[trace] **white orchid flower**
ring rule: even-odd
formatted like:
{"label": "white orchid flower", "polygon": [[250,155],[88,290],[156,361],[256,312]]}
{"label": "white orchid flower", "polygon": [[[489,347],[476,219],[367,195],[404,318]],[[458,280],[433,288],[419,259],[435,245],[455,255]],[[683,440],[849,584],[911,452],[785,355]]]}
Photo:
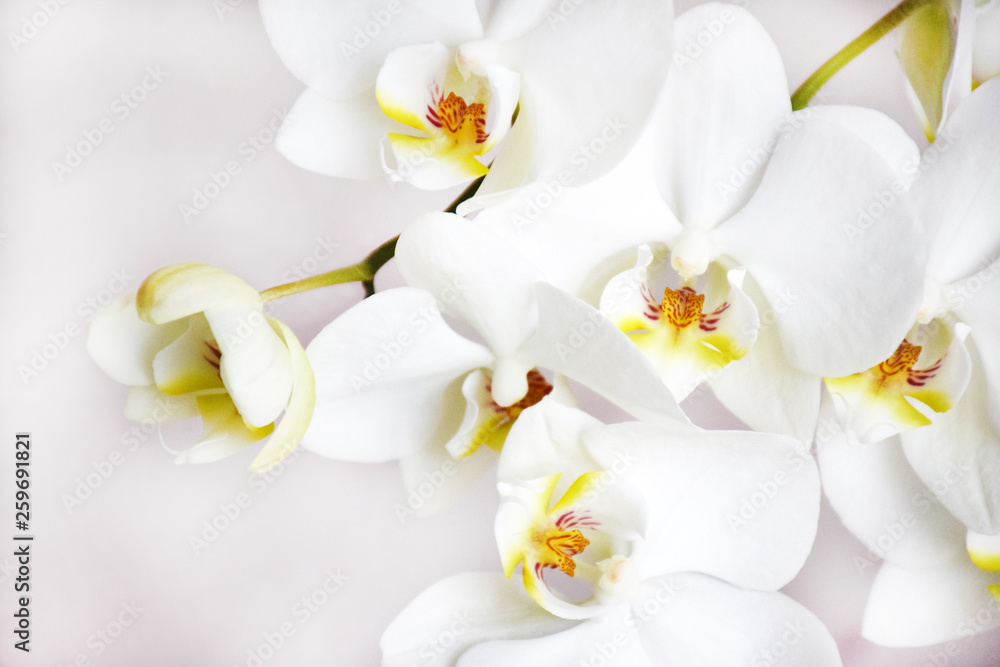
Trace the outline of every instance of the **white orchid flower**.
{"label": "white orchid flower", "polygon": [[[803,607],[774,591],[794,576],[809,553],[818,520],[818,475],[812,457],[794,439],[748,432],[706,432],[685,424],[624,423],[607,426],[578,410],[547,399],[525,412],[512,429],[498,467],[501,501],[496,522],[498,544],[507,576],[521,564],[524,587],[498,573],[469,573],[445,579],[424,592],[395,619],[381,639],[384,667],[414,664],[473,666],[598,664],[629,666],[661,664],[668,657],[677,664],[746,665],[779,657],[790,664],[840,665],[834,641],[819,621]],[[429,644],[458,617],[465,625],[451,643]]]}
{"label": "white orchid flower", "polygon": [[961,468],[941,469],[936,479],[924,482],[918,477],[904,455],[898,435],[876,443],[862,443],[849,431],[841,428],[829,407],[819,430],[817,454],[825,493],[848,529],[867,547],[867,553],[853,557],[859,575],[877,571],[865,612],[861,633],[868,639],[884,646],[922,646],[941,643],[991,630],[1000,625],[1000,536],[986,536],[969,531],[936,497],[960,482],[965,473]]}
{"label": "white orchid flower", "polygon": [[[618,329],[596,310],[548,285],[536,284],[542,274],[499,237],[453,214],[433,213],[423,216],[404,230],[396,247],[397,266],[410,286],[382,291],[351,308],[326,327],[309,345],[306,352],[317,375],[317,407],[303,446],[330,458],[366,462],[401,459],[407,488],[416,489],[430,475],[447,468],[449,483],[420,505],[423,513],[446,506],[492,459],[473,455],[482,445],[499,450],[508,430],[523,410],[535,404],[554,389],[539,371],[541,367],[576,380],[641,418],[684,417],[649,363]],[[458,326],[483,342],[477,342],[456,332],[444,316],[457,318]]]}
{"label": "white orchid flower", "polygon": [[[213,266],[191,263],[168,266],[149,275],[136,293],[94,317],[88,333],[87,350],[100,368],[117,381],[131,387],[126,405],[126,418],[158,424],[201,415],[204,426],[200,442],[177,455],[177,463],[204,463],[221,459],[271,435],[250,466],[254,472],[264,472],[286,456],[297,446],[309,423],[315,398],[313,375],[303,349],[291,330],[284,323],[264,315],[261,295],[241,279]],[[284,412],[276,429],[275,421]]]}
{"label": "white orchid flower", "polygon": [[670,60],[672,9],[670,0],[637,0],[627,3],[572,3],[502,0],[483,5],[472,0],[414,0],[399,4],[370,0],[347,3],[330,0],[264,0],[260,9],[272,44],[291,71],[309,87],[294,106],[277,140],[278,149],[297,165],[328,175],[353,178],[387,177],[426,189],[443,189],[485,175],[494,156],[493,174],[484,187],[489,191],[515,187],[524,180],[564,170],[575,179],[594,179],[628,151],[652,108]]}
{"label": "white orchid flower", "polygon": [[[469,201],[460,212],[488,203],[476,220],[505,235],[557,285],[621,317],[622,328],[646,335],[644,345],[679,399],[699,381],[708,381],[722,402],[753,428],[811,438],[819,411],[820,379],[835,368],[861,371],[887,358],[903,338],[918,308],[923,240],[902,196],[919,159],[917,148],[899,127],[877,112],[854,107],[817,107],[791,113],[786,77],[776,46],[756,20],[739,7],[709,2],[682,14],[675,23],[675,65],[667,76],[663,97],[643,138],[626,161],[605,178],[578,189],[545,182],[510,202]],[[677,317],[667,316],[683,291],[691,291]],[[656,266],[658,276],[640,274]]]}
{"label": "white orchid flower", "polygon": [[890,357],[867,371],[848,377],[825,380],[842,424],[861,442],[874,442],[901,432],[904,451],[920,478],[930,486],[945,470],[962,469],[959,481],[940,491],[941,502],[969,528],[988,535],[1000,532],[1000,294],[1000,143],[996,117],[1000,104],[999,79],[982,84],[951,117],[937,141],[925,153],[911,191],[914,207],[926,230],[928,252],[923,301],[912,329]]}
{"label": "white orchid flower", "polygon": [[899,28],[899,57],[906,79],[906,88],[920,117],[928,140],[933,141],[951,114],[976,86],[1000,74],[1000,3],[996,0],[935,0],[916,10]]}

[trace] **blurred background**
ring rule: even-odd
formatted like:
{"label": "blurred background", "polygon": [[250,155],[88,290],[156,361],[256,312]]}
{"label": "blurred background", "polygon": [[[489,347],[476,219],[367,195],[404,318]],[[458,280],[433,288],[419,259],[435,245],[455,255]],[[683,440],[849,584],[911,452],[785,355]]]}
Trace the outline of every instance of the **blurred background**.
{"label": "blurred background", "polygon": [[[455,508],[433,519],[399,518],[396,507],[407,502],[397,466],[341,464],[302,452],[263,478],[247,473],[252,451],[206,467],[176,466],[165,447],[186,447],[198,425],[166,430],[162,439],[121,417],[126,388],[108,379],[85,354],[85,330],[94,313],[161,266],[182,261],[202,261],[229,270],[261,289],[356,262],[400,230],[416,213],[446,207],[458,191],[424,193],[405,186],[339,181],[291,165],[273,147],[274,131],[303,88],[272,51],[253,0],[3,0],[0,21],[6,44],[0,47],[0,300],[5,318],[0,329],[0,437],[12,443],[15,432],[32,432],[32,653],[12,649],[14,548],[0,548],[0,666],[280,665],[377,666],[379,636],[394,616],[427,585],[453,573],[499,566],[493,538],[494,490],[486,483]],[[958,654],[941,658],[940,647],[891,650],[873,646],[859,636],[860,615],[875,566],[858,573],[853,558],[868,552],[826,508],[814,556],[787,590],[829,625],[850,667],[1000,664],[1000,633],[958,642]],[[769,29],[784,56],[791,88],[894,5],[891,0],[753,0],[743,5]],[[825,92],[827,103],[867,105],[882,110],[924,142],[905,96],[890,37],[835,77]],[[289,324],[305,344],[328,322],[363,296],[358,284],[317,290],[276,304],[273,314]],[[0,456],[2,542],[13,532],[13,447]],[[701,423],[726,423],[719,407],[704,397],[692,407]],[[379,284],[399,282],[390,264]],[[680,12],[696,2],[677,2]]]}

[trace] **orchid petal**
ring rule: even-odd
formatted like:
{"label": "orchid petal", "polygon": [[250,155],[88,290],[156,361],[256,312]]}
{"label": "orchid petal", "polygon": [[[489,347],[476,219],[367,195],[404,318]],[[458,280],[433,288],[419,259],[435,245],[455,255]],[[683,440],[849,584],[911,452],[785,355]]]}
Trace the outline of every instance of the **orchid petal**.
{"label": "orchid petal", "polygon": [[928,276],[943,284],[967,277],[993,261],[1000,250],[1000,226],[995,224],[996,211],[1000,209],[1000,134],[996,121],[996,109],[1000,107],[1000,80],[985,82],[956,110],[935,142],[925,151],[920,174],[913,188],[914,207],[921,214],[930,242],[927,270]]}
{"label": "orchid petal", "polygon": [[289,350],[266,316],[257,307],[246,305],[224,305],[207,309],[204,314],[212,330],[217,346],[221,353],[219,372],[227,390],[248,425],[260,427],[272,423],[287,406],[293,383],[292,363]]}
{"label": "orchid petal", "polygon": [[321,331],[307,347],[307,355],[316,376],[316,405],[311,425],[303,439],[303,446],[327,457],[353,461],[376,462],[395,459],[427,446],[443,445],[461,424],[460,378],[470,370],[491,364],[492,357],[486,349],[454,333],[442,319],[435,297],[423,290],[408,287],[382,291],[349,309]]}
{"label": "orchid petal", "polygon": [[179,336],[186,329],[186,324],[178,322],[165,325],[152,325],[140,319],[137,313],[134,294],[117,300],[98,313],[91,322],[88,330],[86,345],[88,352],[98,366],[115,381],[132,386],[154,384],[153,361],[156,354]]}
{"label": "orchid petal", "polygon": [[563,474],[563,479],[555,488],[554,496],[562,496],[573,481],[585,473],[600,469],[598,462],[581,447],[580,443],[584,433],[590,429],[603,427],[602,422],[580,410],[562,405],[548,398],[535,407],[525,411],[512,428],[512,433],[501,457],[497,475],[498,481],[510,484],[546,477],[558,472]]}
{"label": "orchid petal", "polygon": [[197,417],[199,413],[195,396],[188,394],[177,396],[172,396],[161,391],[155,386],[132,386],[127,395],[124,412],[126,419],[147,424],[162,424]]}
{"label": "orchid petal", "polygon": [[463,382],[462,391],[466,404],[465,414],[459,430],[446,445],[447,452],[457,461],[474,454],[483,444],[497,451],[501,449],[513,422],[509,417],[488,408],[493,399],[489,389],[490,379],[480,368],[467,375]]}
{"label": "orchid petal", "polygon": [[535,140],[530,155],[500,156],[493,169],[515,168],[529,179],[545,180],[565,170],[569,183],[584,183],[605,174],[626,154],[638,138],[651,113],[669,65],[672,48],[672,5],[658,0],[634,0],[628,3],[588,3],[556,6],[527,34],[502,45],[501,62],[521,74],[521,112],[530,123]]}
{"label": "orchid petal", "polygon": [[[599,570],[599,561],[612,557],[632,555],[632,543],[640,538],[646,518],[643,501],[626,487],[616,485],[611,471],[589,471],[575,478],[558,472],[539,478],[512,483],[498,482],[501,501],[495,524],[496,537],[506,575],[510,576],[519,563],[522,567],[522,579],[526,590],[544,609],[562,618],[579,619],[592,617],[608,607],[595,588],[594,594],[582,601],[572,601],[551,589],[544,572],[558,570],[570,577],[575,576],[580,566]],[[560,497],[553,493],[558,486],[565,489]]]}
{"label": "orchid petal", "polygon": [[266,444],[251,463],[250,470],[256,473],[264,473],[289,455],[300,443],[310,423],[315,404],[315,379],[304,350],[293,332],[284,324],[277,320],[270,319],[271,324],[276,328],[289,353],[291,365],[292,383],[291,394],[282,419]]}
{"label": "orchid petal", "polygon": [[837,124],[851,131],[879,153],[883,159],[894,171],[897,181],[908,190],[918,172],[917,167],[920,161],[920,151],[916,144],[906,133],[902,127],[883,113],[866,107],[843,105],[817,105],[809,107],[810,117]]}
{"label": "orchid petal", "polygon": [[[733,270],[724,278],[709,281],[702,295],[684,288],[676,291],[667,286],[662,305],[658,297],[662,280],[652,280],[649,272],[655,258],[647,245],[639,247],[637,266],[612,278],[602,294],[601,310],[610,317],[617,327],[627,334],[653,363],[676,400],[681,401],[704,381],[716,375],[728,364],[745,356],[754,343],[759,325],[756,308],[740,288],[745,272]],[[663,273],[662,261],[652,268],[654,274]],[[720,297],[721,289],[726,289],[725,298]],[[698,305],[697,311],[691,308],[692,304]]]}
{"label": "orchid petal", "polygon": [[847,431],[836,426],[832,427],[832,407],[827,396],[824,407],[824,427],[821,431],[817,452],[824,492],[846,527],[867,546],[872,556],[884,559],[904,567],[921,567],[937,565],[964,555],[961,541],[966,529],[937,500],[932,493],[918,478],[904,455],[898,437],[875,443],[862,444]]}
{"label": "orchid petal", "polygon": [[295,76],[322,95],[331,99],[346,99],[359,94],[370,86],[387,55],[400,46],[437,40],[451,45],[480,37],[483,29],[473,0],[412,0],[394,10],[381,0],[354,0],[350,2],[329,3],[323,0],[263,0],[260,5],[264,26],[275,50]]}
{"label": "orchid petal", "polygon": [[443,94],[449,87],[448,83],[457,83],[462,78],[456,75],[449,77],[449,66],[451,59],[449,49],[439,42],[400,47],[388,55],[376,81],[376,97],[381,108],[386,115],[413,129],[430,132],[434,129],[427,114],[429,104],[434,101],[436,90]]}
{"label": "orchid petal", "polygon": [[642,352],[616,327],[596,309],[545,283],[539,283],[534,286],[539,315],[538,330],[524,347],[523,354],[537,365],[567,376],[585,385],[619,406],[637,418],[652,421],[667,420],[688,422],[670,392],[660,380],[659,374]]}
{"label": "orchid petal", "polygon": [[[603,429],[605,425],[579,409],[564,405],[550,397],[524,412],[513,427],[501,455],[497,476],[498,481],[508,487],[558,476],[551,484],[550,497],[558,500],[551,512],[581,502],[588,514],[601,522],[601,531],[627,539],[634,539],[643,533],[646,517],[643,502],[627,485],[617,484],[618,471],[631,463],[622,453],[603,465],[587,452],[583,444],[590,430]],[[587,485],[592,482],[598,486],[596,492]],[[539,511],[550,512],[546,504]]]}
{"label": "orchid petal", "polygon": [[392,154],[392,164],[387,163],[384,168],[392,182],[405,181],[420,189],[431,190],[445,189],[474,179],[487,174],[490,170],[472,154],[461,149],[449,150],[449,146],[435,138],[417,137],[392,132],[388,136],[389,150]]}
{"label": "orchid petal", "polygon": [[[791,435],[802,441],[809,441],[815,431],[819,412],[821,382],[817,376],[798,370],[790,364],[784,352],[775,322],[775,308],[794,307],[793,302],[783,301],[762,311],[759,317],[762,321],[753,347],[744,358],[727,366],[710,381],[712,391],[722,404],[742,421],[755,430]],[[758,305],[767,303],[751,277],[744,284],[744,289]]]}
{"label": "orchid petal", "polygon": [[186,263],[168,266],[158,270],[145,279],[136,294],[136,306],[140,319],[153,324],[162,324],[195,314],[214,307],[228,305],[250,305],[260,309],[263,302],[257,291],[244,281],[232,274],[209,265],[194,263]]}
{"label": "orchid petal", "polygon": [[[713,233],[720,248],[748,268],[768,300],[790,362],[801,370],[828,377],[844,376],[870,367],[888,358],[913,322],[921,300],[923,239],[902,196],[903,187],[881,156],[849,129],[799,113],[796,125],[782,136],[758,189],[747,205]],[[872,222],[854,224],[860,213],[863,219],[873,201],[882,213]],[[882,204],[875,196],[885,196]]]}
{"label": "orchid petal", "polygon": [[519,75],[498,65],[485,66],[482,75],[467,76],[460,71],[461,51],[456,64],[449,49],[439,42],[399,48],[388,56],[376,82],[376,95],[382,111],[388,116],[424,136],[416,136],[393,132],[387,135],[395,165],[386,168],[392,180],[404,180],[424,189],[442,189],[486,174],[489,170],[477,157],[483,156],[506,135],[519,95]]}
{"label": "orchid petal", "polygon": [[486,30],[486,37],[493,40],[504,41],[514,39],[526,33],[541,22],[545,16],[549,15],[555,8],[559,0],[503,0],[499,2],[493,2],[488,18],[485,22]]}
{"label": "orchid petal", "polygon": [[983,82],[1000,75],[1000,16],[1000,3],[994,0],[976,7],[975,22],[975,33],[973,42],[972,71],[974,79],[979,82]]}
{"label": "orchid petal", "polygon": [[[685,227],[711,228],[737,212],[757,188],[778,138],[778,131],[791,111],[784,68],[776,46],[762,26],[744,9],[719,3],[712,3],[693,8],[677,18],[675,29],[677,49],[661,103],[649,132],[660,153],[657,175],[663,197]],[[698,44],[710,38],[706,47]]]}
{"label": "orchid petal", "polygon": [[908,92],[916,99],[926,135],[933,140],[949,108],[959,101],[954,99],[949,105],[951,95],[967,94],[971,87],[971,31],[973,27],[973,0],[962,0],[958,3],[946,0],[926,4],[914,11],[900,27],[899,38],[899,58],[906,76]]}
{"label": "orchid petal", "polygon": [[175,463],[183,463],[198,464],[215,462],[238,452],[248,445],[267,437],[273,430],[273,423],[260,428],[247,425],[229,395],[224,393],[203,394],[196,397],[198,408],[202,416],[203,424],[203,432],[201,440],[195,445],[177,455]]}
{"label": "orchid petal", "polygon": [[669,656],[670,665],[710,665],[714,667],[736,667],[769,663],[779,655],[781,664],[815,667],[840,667],[841,662],[834,639],[819,619],[799,603],[780,593],[743,590],[703,575],[685,573],[646,583],[648,597],[654,601],[652,614],[640,607],[637,620],[643,620],[639,633],[650,656]]}
{"label": "orchid petal", "polygon": [[632,422],[587,431],[584,444],[605,470],[620,460],[632,461],[620,474],[621,484],[633,487],[648,499],[650,520],[641,571],[644,578],[675,571],[695,571],[717,576],[739,586],[762,590],[779,588],[796,575],[811,548],[816,529],[819,509],[819,477],[814,459],[800,443],[784,436],[740,431],[703,431],[689,425],[648,424]]}
{"label": "orchid petal", "polygon": [[[862,630],[863,637],[884,646],[926,646],[989,630],[1000,625],[1000,617],[995,613],[997,602],[987,587],[1000,579],[996,574],[982,571],[966,558],[960,558],[938,566],[923,568],[904,568],[891,563],[884,563],[875,578],[866,608]],[[986,621],[970,624],[969,619],[982,618],[984,611],[989,612]]]}
{"label": "orchid petal", "polygon": [[842,378],[826,378],[825,382],[845,426],[862,442],[875,442],[909,429],[925,426],[940,418],[934,413],[946,413],[960,399],[968,384],[971,371],[971,362],[965,343],[969,328],[959,322],[953,332],[939,319],[914,327],[892,357],[867,371]]}
{"label": "orchid petal", "polygon": [[[437,441],[400,457],[399,460],[404,486],[411,501],[410,507],[419,518],[432,516],[452,507],[466,492],[482,479],[487,470],[495,464],[497,456],[492,452],[478,452],[458,461]],[[443,423],[452,424],[455,420],[451,414],[438,415]],[[453,411],[450,404],[448,410]]]}
{"label": "orchid petal", "polygon": [[1000,310],[996,306],[1000,301],[1000,258],[981,271],[953,286],[955,290],[948,295],[948,300],[960,318],[971,327],[970,337],[982,360],[982,368],[985,374],[989,405],[993,406],[989,411],[993,419],[994,427],[1000,432],[1000,410],[995,407],[1000,405]]}
{"label": "orchid petal", "polygon": [[536,638],[486,642],[469,649],[459,660],[456,667],[547,667],[558,665],[600,664],[609,667],[653,667],[659,663],[650,656],[642,642],[637,639],[631,617],[627,616],[627,607],[622,606],[563,631]]}
{"label": "orchid petal", "polygon": [[456,460],[463,460],[484,445],[498,452],[503,448],[505,440],[512,426],[523,411],[536,404],[551,393],[565,404],[572,404],[572,396],[565,382],[557,380],[554,387],[535,369],[528,373],[528,392],[521,400],[508,407],[500,407],[493,399],[491,391],[492,379],[489,374],[478,368],[468,375],[462,385],[462,393],[466,400],[466,409],[462,424],[457,432],[447,444],[446,449]]}
{"label": "orchid petal", "polygon": [[540,277],[537,269],[520,256],[514,248],[484,228],[473,225],[453,214],[433,213],[422,216],[405,229],[397,244],[396,259],[401,273],[409,284],[425,289],[436,295],[446,310],[459,316],[473,327],[486,341],[496,357],[493,376],[493,395],[499,405],[507,406],[521,399],[528,390],[526,374],[534,365],[518,356],[517,351],[534,329],[538,318],[531,286]]}
{"label": "orchid petal", "polygon": [[276,142],[278,151],[297,166],[325,175],[344,178],[373,179],[381,177],[384,173],[380,156],[380,143],[388,132],[403,129],[400,125],[383,114],[371,89],[351,98],[336,101],[327,98],[308,88],[300,96],[282,124]]}
{"label": "orchid petal", "polygon": [[[544,611],[520,589],[509,582],[498,572],[479,572],[461,574],[435,583],[416,598],[396,617],[385,631],[380,642],[383,667],[409,667],[418,662],[429,667],[449,667],[469,648],[490,640],[540,637],[559,632],[574,625]],[[435,638],[446,634],[455,639],[446,646],[442,642],[430,643]],[[455,626],[463,632],[450,631]]]}
{"label": "orchid petal", "polygon": [[219,370],[220,354],[208,322],[203,315],[199,314],[177,323],[187,325],[187,330],[154,356],[152,366],[156,385],[160,391],[172,396],[176,396],[199,391],[225,389]]}
{"label": "orchid petal", "polygon": [[[475,223],[485,225],[508,240],[528,259],[543,269],[548,281],[574,295],[596,303],[609,278],[633,261],[636,246],[644,243],[669,242],[681,231],[681,226],[656,191],[648,145],[640,144],[609,174],[580,188],[567,186],[557,179],[524,187],[500,202],[489,206],[477,214]],[[484,201],[478,196],[469,202],[477,206]],[[459,209],[465,214],[469,207]]]}
{"label": "orchid petal", "polygon": [[983,365],[974,347],[971,351],[973,368],[969,384],[962,398],[954,408],[937,419],[934,424],[902,434],[905,455],[917,474],[951,512],[968,527],[980,533],[993,534],[1000,532],[1000,485],[996,484],[1000,476],[1000,432],[991,420],[991,412]]}

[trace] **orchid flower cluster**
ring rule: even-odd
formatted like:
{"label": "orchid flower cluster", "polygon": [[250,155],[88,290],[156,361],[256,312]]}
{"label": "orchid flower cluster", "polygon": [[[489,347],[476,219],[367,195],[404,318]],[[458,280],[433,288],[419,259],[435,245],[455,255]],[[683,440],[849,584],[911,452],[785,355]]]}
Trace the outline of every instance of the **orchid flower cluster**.
{"label": "orchid flower cluster", "polygon": [[[924,150],[885,114],[862,107],[807,104],[822,82],[852,56],[839,54],[792,96],[778,49],[757,20],[737,6],[706,2],[676,17],[669,1],[410,0],[406,2],[260,1],[270,41],[289,69],[307,85],[277,140],[280,151],[300,167],[339,178],[385,178],[427,190],[469,185],[448,212],[419,212],[396,238],[354,266],[260,292],[229,272],[201,264],[177,264],[152,273],[133,296],[93,320],[87,347],[100,368],[130,388],[125,415],[135,420],[202,417],[203,435],[177,462],[208,463],[266,439],[251,469],[264,472],[299,446],[321,456],[351,462],[399,461],[408,489],[442,468],[455,471],[416,513],[442,512],[475,485],[495,485],[500,500],[495,525],[497,570],[458,574],[431,586],[398,615],[382,638],[383,665],[651,665],[842,664],[833,638],[813,613],[781,592],[811,552],[824,493],[846,526],[882,560],[863,619],[864,636],[886,646],[929,645],[967,634],[961,620],[1000,601],[1000,78],[1000,0],[906,0],[852,45],[857,52],[895,27],[902,70],[930,142]],[[364,283],[370,296],[337,317],[304,348],[288,326],[264,314],[265,301],[352,280]],[[693,425],[683,409],[688,396],[709,390],[747,429],[710,431]],[[448,647],[428,655],[425,640],[447,628],[456,613],[466,613],[472,627]],[[393,256],[406,285],[374,293],[374,274]],[[377,39],[359,28],[381,11]],[[884,527],[903,521],[907,530],[887,536]]]}

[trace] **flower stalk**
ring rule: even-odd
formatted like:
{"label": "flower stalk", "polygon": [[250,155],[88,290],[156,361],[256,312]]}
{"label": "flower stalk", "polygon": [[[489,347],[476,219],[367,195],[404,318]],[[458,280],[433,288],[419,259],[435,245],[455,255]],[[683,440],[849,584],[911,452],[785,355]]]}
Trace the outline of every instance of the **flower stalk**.
{"label": "flower stalk", "polygon": [[804,82],[799,87],[792,96],[792,108],[796,111],[806,107],[811,99],[830,78],[848,63],[890,32],[916,11],[934,0],[905,0],[884,16],[822,65]]}
{"label": "flower stalk", "polygon": [[[378,271],[393,258],[399,237],[398,235],[378,247],[359,263],[300,280],[269,288],[260,293],[265,302],[327,286],[361,281],[367,297],[375,293],[374,278]],[[445,213],[455,213],[459,205],[475,195],[485,177],[480,177],[475,180],[445,209]]]}

